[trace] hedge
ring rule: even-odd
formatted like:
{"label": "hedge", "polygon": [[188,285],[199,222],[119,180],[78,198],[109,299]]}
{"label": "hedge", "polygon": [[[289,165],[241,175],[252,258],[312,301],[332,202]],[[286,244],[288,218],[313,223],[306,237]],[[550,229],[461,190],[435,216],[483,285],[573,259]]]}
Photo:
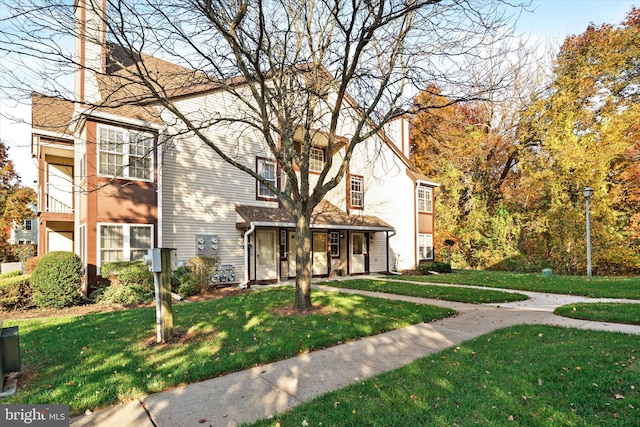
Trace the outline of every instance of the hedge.
{"label": "hedge", "polygon": [[32,304],[32,289],[30,283],[31,274],[26,274],[7,278],[0,280],[0,307],[5,310],[16,309],[20,309],[28,307]]}

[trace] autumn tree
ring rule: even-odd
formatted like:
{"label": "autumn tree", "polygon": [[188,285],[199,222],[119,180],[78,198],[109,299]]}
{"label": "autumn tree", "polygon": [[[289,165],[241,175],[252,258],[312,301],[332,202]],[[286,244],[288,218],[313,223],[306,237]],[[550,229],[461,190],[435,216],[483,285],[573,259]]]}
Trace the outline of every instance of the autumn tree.
{"label": "autumn tree", "polygon": [[[532,59],[532,55],[519,46],[507,61],[503,56],[501,65],[490,72],[479,70],[471,74],[475,80],[501,81],[494,85],[495,90],[475,100],[462,102],[442,94],[440,89],[434,86],[427,87],[414,99],[419,112],[413,116],[412,159],[423,172],[441,184],[436,200],[437,224],[436,243],[440,248],[446,239],[457,241],[453,259],[458,266],[487,267],[518,253],[518,240],[520,232],[520,219],[517,210],[511,207],[513,191],[519,175],[516,167],[523,151],[539,143],[534,139],[521,136],[519,121],[535,90],[532,74],[525,58]],[[423,105],[432,106],[425,109]]]}
{"label": "autumn tree", "polygon": [[[488,49],[508,33],[504,30],[507,2],[427,0],[373,1],[300,1],[106,0],[107,14],[96,11],[101,20],[95,27],[106,29],[110,42],[120,47],[121,65],[111,78],[113,97],[84,101],[94,108],[112,108],[131,103],[155,108],[171,125],[172,132],[194,135],[222,159],[255,178],[278,198],[284,208],[295,217],[297,246],[296,261],[296,308],[310,307],[311,245],[309,222],[313,211],[323,197],[343,179],[355,148],[394,119],[413,109],[412,96],[426,81],[448,89],[456,99],[465,99],[492,90],[485,84],[470,84],[465,70],[505,53]],[[8,11],[9,28],[3,30],[2,41],[14,64],[38,57],[38,67],[28,66],[44,84],[46,93],[71,98],[57,72],[85,66],[74,59],[71,51],[63,45],[65,38],[74,35],[73,13],[67,3],[54,0],[16,0],[0,2]],[[207,131],[213,126],[227,126],[235,135],[253,131],[264,140],[264,152],[275,159],[284,176],[280,187],[237,159],[237,150],[225,151]],[[242,108],[218,109],[214,115],[188,110],[175,100],[175,95],[196,87],[214,87],[226,91],[229,100]],[[328,156],[322,171],[316,177],[309,174],[309,156],[314,136],[320,132],[326,137],[328,154],[344,144],[341,157]],[[151,56],[181,65],[172,71],[172,86],[166,83]],[[16,77],[10,86],[19,87],[25,79]],[[103,2],[94,0],[86,2],[91,8]],[[343,127],[347,121],[353,124],[347,132]],[[85,71],[102,74],[97,67]]]}
{"label": "autumn tree", "polygon": [[537,135],[542,144],[520,165],[526,176],[519,186],[538,189],[537,199],[528,207],[536,212],[538,223],[532,236],[545,241],[545,250],[538,255],[549,258],[567,272],[584,271],[585,236],[584,227],[584,199],[580,190],[587,185],[596,190],[591,204],[594,263],[598,272],[638,271],[640,267],[640,247],[637,240],[638,184],[637,178],[638,134],[640,90],[640,70],[637,59],[640,54],[640,11],[634,7],[620,26],[611,25],[589,26],[584,33],[566,38],[556,59],[553,80],[548,90],[527,113],[531,118],[527,123],[527,133]]}
{"label": "autumn tree", "polygon": [[8,242],[10,228],[17,224],[22,224],[23,219],[33,217],[34,213],[32,209],[35,203],[35,192],[30,188],[21,185],[19,176],[14,169],[13,163],[8,156],[8,148],[6,144],[0,140],[0,163],[1,167],[0,178],[0,210],[2,213],[0,220],[0,261],[4,262],[10,260],[13,254],[11,246]]}

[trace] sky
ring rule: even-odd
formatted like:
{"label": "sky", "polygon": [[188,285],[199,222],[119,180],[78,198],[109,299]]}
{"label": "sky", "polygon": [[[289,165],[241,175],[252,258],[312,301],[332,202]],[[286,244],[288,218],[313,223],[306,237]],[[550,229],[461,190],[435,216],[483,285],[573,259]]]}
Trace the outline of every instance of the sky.
{"label": "sky", "polygon": [[[522,12],[516,25],[516,31],[528,37],[531,43],[542,45],[549,42],[554,46],[559,46],[567,35],[582,34],[589,24],[619,24],[634,5],[640,8],[640,0],[533,0],[528,10]],[[0,100],[0,137],[9,147],[10,158],[14,161],[15,168],[22,179],[22,185],[30,185],[37,179],[37,169],[31,156],[30,145],[30,128],[28,124],[17,124],[7,119],[7,115],[23,117],[26,121],[30,120],[30,107],[22,105],[17,107],[6,103]]]}

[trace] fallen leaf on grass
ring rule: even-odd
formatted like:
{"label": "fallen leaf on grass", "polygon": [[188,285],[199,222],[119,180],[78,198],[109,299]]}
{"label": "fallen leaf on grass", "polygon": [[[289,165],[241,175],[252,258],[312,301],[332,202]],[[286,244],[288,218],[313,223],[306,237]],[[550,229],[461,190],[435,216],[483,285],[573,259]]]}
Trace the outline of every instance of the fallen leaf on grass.
{"label": "fallen leaf on grass", "polygon": [[622,395],[618,393],[615,394],[615,399],[623,399],[626,398]]}

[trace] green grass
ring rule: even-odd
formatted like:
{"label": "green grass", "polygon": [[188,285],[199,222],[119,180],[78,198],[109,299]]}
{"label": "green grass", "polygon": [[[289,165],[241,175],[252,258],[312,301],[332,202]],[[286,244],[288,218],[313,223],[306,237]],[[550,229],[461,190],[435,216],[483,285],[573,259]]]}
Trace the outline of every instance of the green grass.
{"label": "green grass", "polygon": [[640,325],[640,304],[634,303],[582,303],[578,304],[570,304],[556,308],[555,313],[562,316],[579,319],[605,322],[631,324],[632,325]]}
{"label": "green grass", "polygon": [[640,336],[530,325],[521,325],[499,330],[463,343],[458,346],[419,360],[404,367],[328,394],[299,406],[270,420],[262,420],[253,426],[298,426],[303,425],[320,426],[547,426],[637,426],[640,418]]}
{"label": "green grass", "polygon": [[312,295],[314,305],[324,306],[324,310],[305,315],[279,314],[278,310],[291,307],[294,297],[294,289],[287,287],[252,292],[238,296],[202,302],[173,305],[174,325],[182,339],[169,345],[155,345],[155,311],[153,307],[80,316],[7,321],[4,326],[19,325],[23,370],[18,392],[2,403],[33,403],[70,404],[71,416],[102,407],[131,400],[141,395],[152,393],[266,363],[291,357],[297,354],[421,322],[426,322],[453,315],[454,310],[361,296],[315,291]]}
{"label": "green grass", "polygon": [[447,274],[423,276],[388,276],[394,280],[410,280],[437,283],[446,283],[522,290],[597,297],[640,299],[640,277],[594,277],[590,283],[585,276],[563,276],[555,275],[551,277],[544,277],[536,273],[517,273],[494,271],[464,270],[456,270],[451,274]]}
{"label": "green grass", "polygon": [[382,292],[426,298],[477,304],[482,303],[497,303],[526,300],[527,296],[517,293],[460,287],[412,284],[404,282],[391,282],[383,280],[355,279],[357,280],[349,280],[323,283],[324,284],[341,288],[358,289],[376,292]]}

